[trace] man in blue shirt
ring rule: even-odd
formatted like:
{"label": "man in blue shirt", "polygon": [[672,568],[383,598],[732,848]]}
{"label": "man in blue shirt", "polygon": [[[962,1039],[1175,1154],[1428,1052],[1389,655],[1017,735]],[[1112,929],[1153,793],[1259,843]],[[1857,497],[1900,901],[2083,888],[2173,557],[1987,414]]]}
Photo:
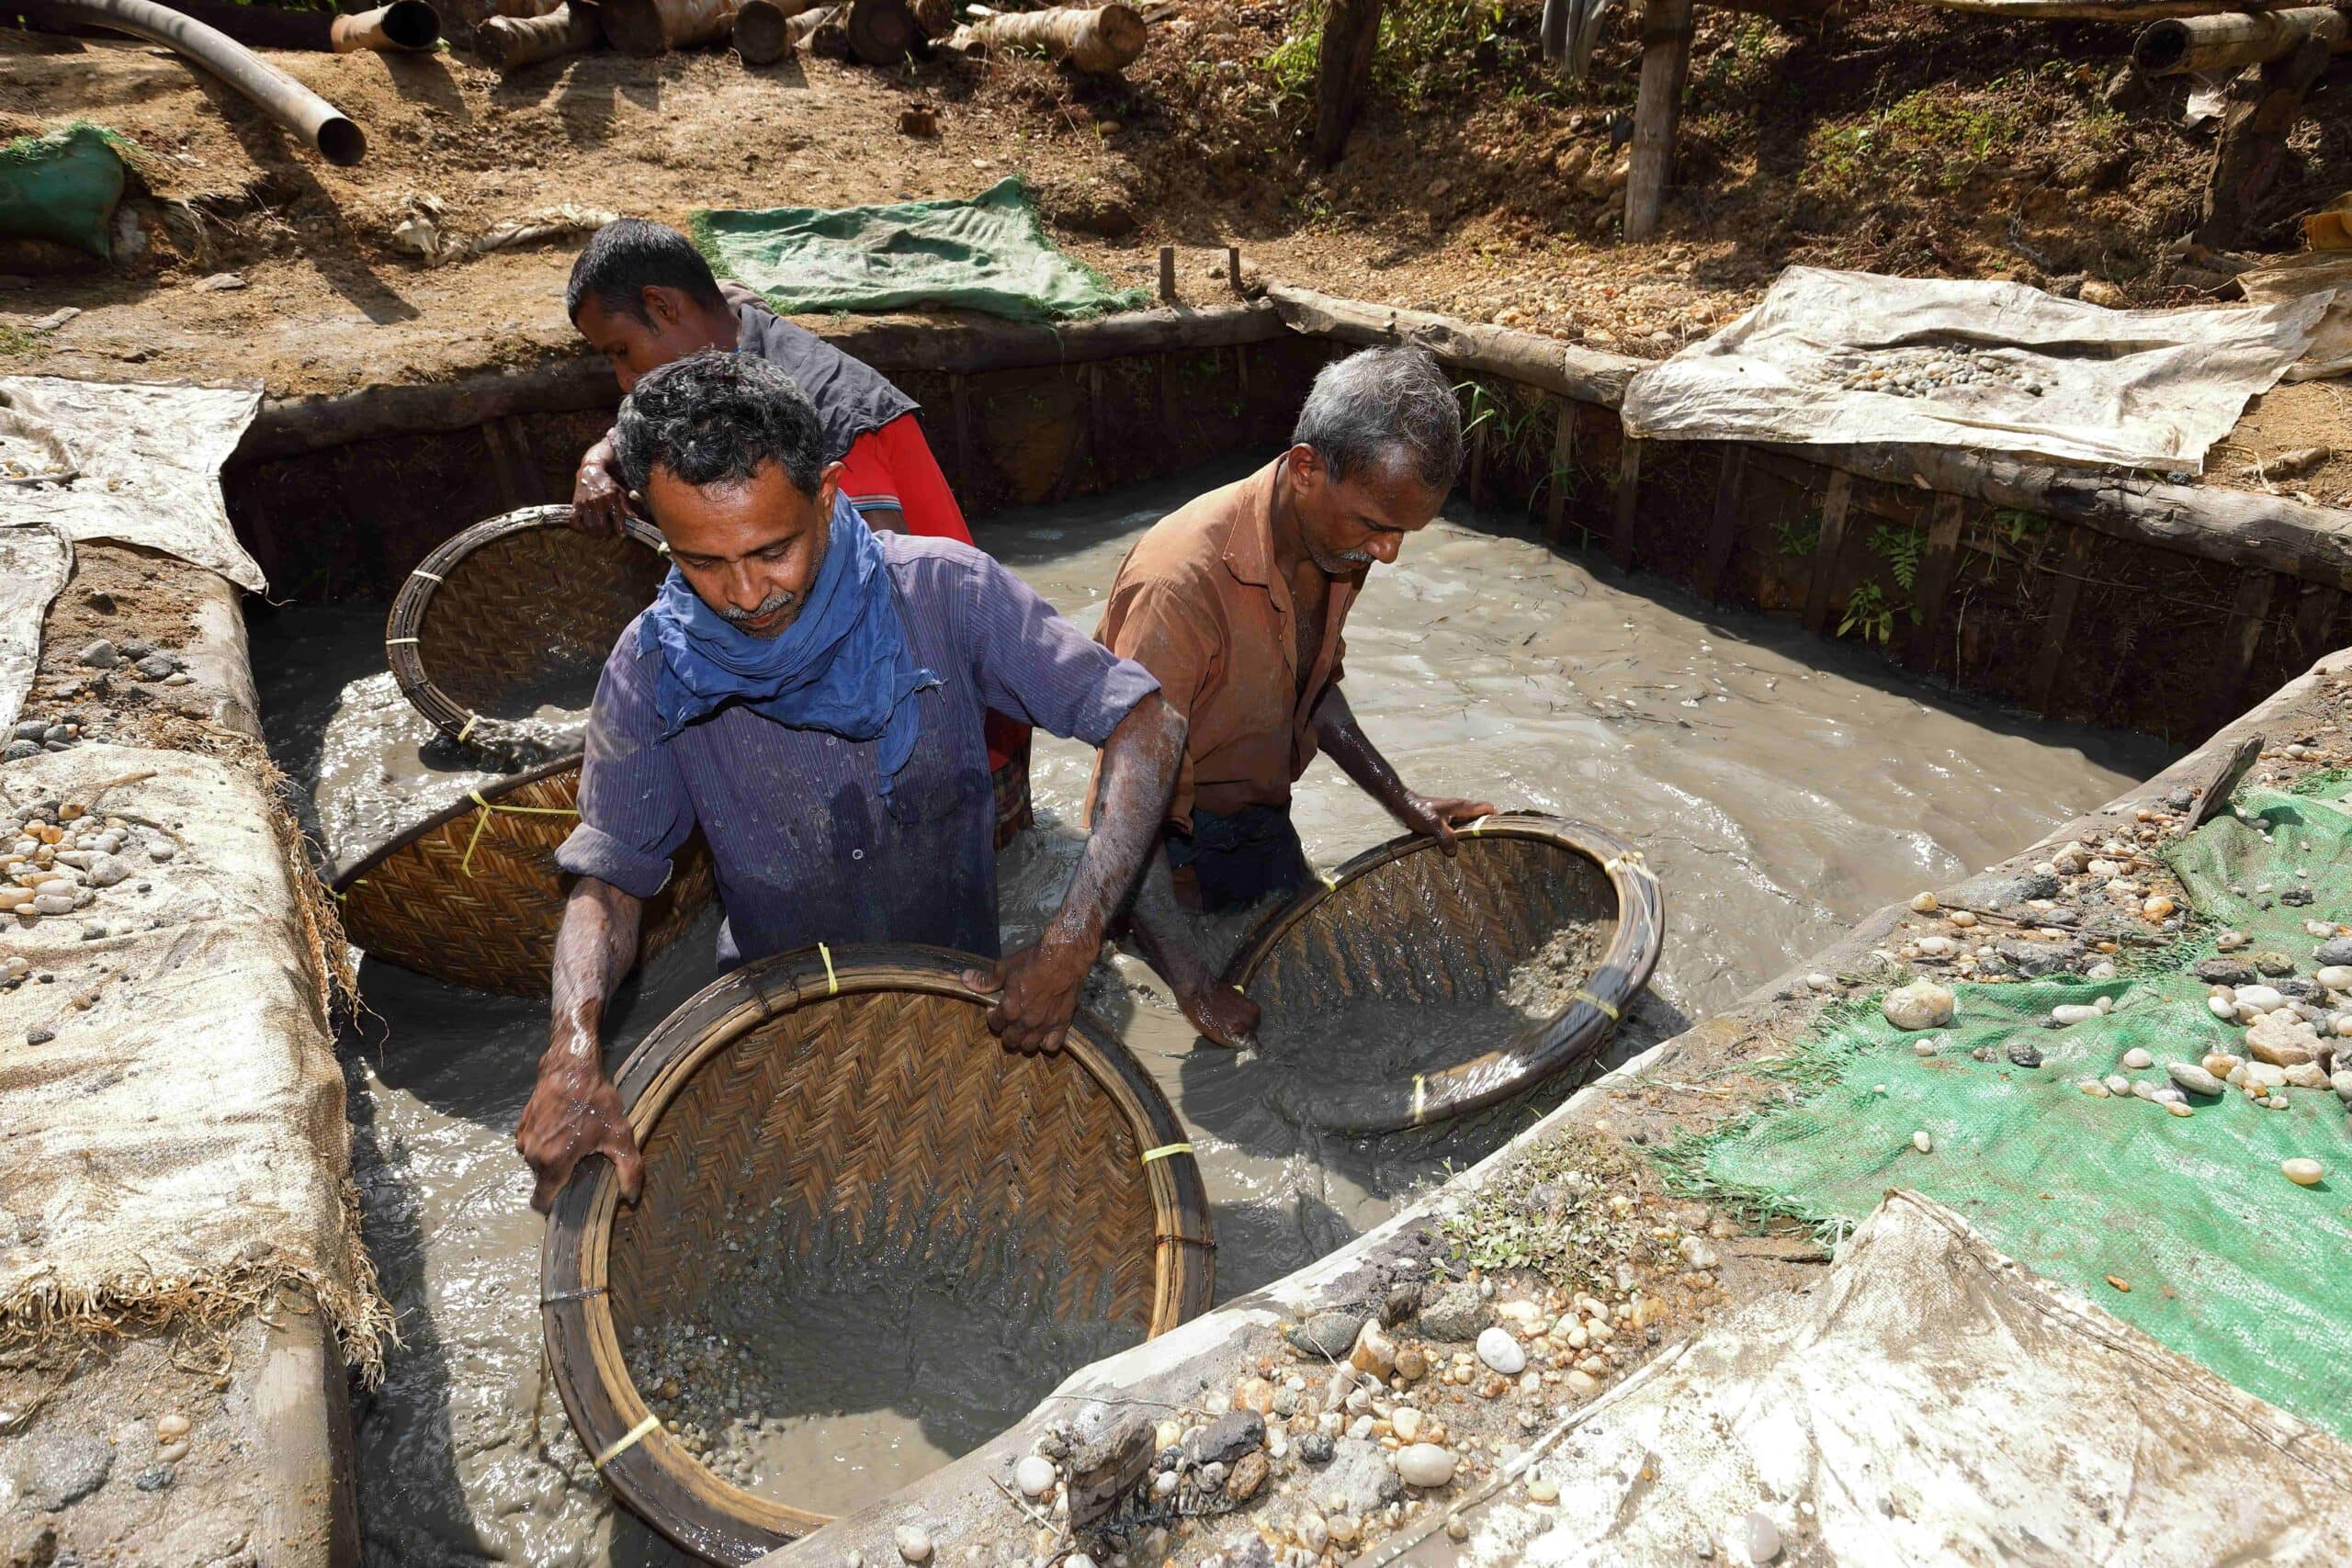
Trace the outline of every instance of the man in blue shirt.
{"label": "man in blue shirt", "polygon": [[992,795],[982,729],[989,709],[1102,748],[1094,829],[1062,906],[1036,944],[968,977],[1001,995],[989,1024],[1012,1050],[1057,1050],[1086,976],[1156,838],[1182,754],[1185,726],[1146,671],[1093,643],[999,564],[958,541],[871,533],[840,492],[841,464],[825,462],[817,412],[781,370],[759,359],[713,350],[662,367],[636,384],[614,431],[619,467],[668,542],[673,569],[654,604],[622,633],[602,674],[587,736],[578,826],[557,857],[577,878],[556,942],[551,1037],[516,1143],[539,1177],[533,1202],[544,1210],[582,1157],[606,1156],[633,1199],[642,1165],[600,1053],[602,1010],[635,956],[640,905],[667,884],[673,854],[698,827],[711,850],[726,919],[719,949],[723,965],[823,942],[925,942],[994,958],[998,953]]}

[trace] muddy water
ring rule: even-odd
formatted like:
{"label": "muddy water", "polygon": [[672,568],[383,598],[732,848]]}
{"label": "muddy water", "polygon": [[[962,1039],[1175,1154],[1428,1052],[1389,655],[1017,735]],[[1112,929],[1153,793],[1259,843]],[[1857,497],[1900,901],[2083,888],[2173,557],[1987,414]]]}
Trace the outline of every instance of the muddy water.
{"label": "muddy water", "polygon": [[[1349,694],[1368,730],[1417,788],[1585,818],[1639,845],[1666,888],[1668,931],[1656,982],[1618,1042],[1630,1054],[1800,961],[1871,908],[1994,860],[2164,762],[2153,743],[2012,719],[1894,682],[1876,662],[1803,637],[1782,623],[1631,593],[1508,524],[1436,524],[1370,583],[1350,625]],[[362,983],[372,1014],[345,1051],[368,1235],[407,1336],[385,1388],[361,1403],[359,1461],[369,1564],[652,1562],[675,1559],[604,1495],[551,1395],[539,1399],[536,1220],[510,1140],[546,1027],[540,1007],[463,992],[370,964]],[[1089,998],[1167,1089],[1195,1143],[1216,1209],[1221,1298],[1262,1285],[1370,1227],[1411,1191],[1480,1156],[1566,1092],[1567,1084],[1442,1133],[1350,1142],[1295,1128],[1269,1106],[1251,1061],[1201,1046],[1142,965],[1120,957],[1098,970]],[[466,786],[461,765],[358,682],[380,671],[380,607],[360,605],[256,615],[254,657],[280,763],[320,796],[315,818],[338,859],[366,846],[350,841]],[[802,1505],[835,1510],[888,1492],[959,1451],[996,1414],[952,1419],[848,1389],[829,1407],[762,1427],[752,1448]],[[1092,625],[1118,560],[1143,527],[1198,485],[1160,488],[990,520],[981,541],[1082,625]],[[1001,909],[1008,946],[1034,936],[1073,864],[1090,758],[1084,748],[1040,736],[1033,777],[1040,825],[1004,856]],[[1295,814],[1309,856],[1327,868],[1394,834],[1395,827],[1327,761],[1301,781]],[[707,932],[682,940],[624,991],[611,1039],[614,1060],[707,976]]]}

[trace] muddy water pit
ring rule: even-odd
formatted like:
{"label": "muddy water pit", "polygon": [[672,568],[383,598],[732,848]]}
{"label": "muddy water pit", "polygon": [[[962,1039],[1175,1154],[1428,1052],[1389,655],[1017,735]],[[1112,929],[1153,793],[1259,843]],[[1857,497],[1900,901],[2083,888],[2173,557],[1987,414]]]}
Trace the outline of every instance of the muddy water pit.
{"label": "muddy water pit", "polygon": [[[1620,1060],[1793,965],[1872,908],[1994,861],[2164,763],[2156,742],[2013,718],[1897,682],[1878,664],[1773,621],[1628,592],[1510,523],[1462,513],[1410,541],[1398,566],[1376,570],[1349,626],[1349,694],[1366,728],[1416,787],[1588,819],[1636,844],[1666,888],[1668,931],[1654,984],[1611,1046]],[[372,963],[361,970],[368,1013],[345,1048],[368,1234],[405,1336],[384,1387],[360,1401],[357,1463],[368,1563],[625,1564],[684,1561],[609,1499],[543,1382],[536,1292],[539,1224],[511,1139],[546,1034],[543,1006],[461,991]],[[799,1506],[839,1513],[908,1483],[1012,1421],[1102,1345],[1073,1338],[1023,1360],[990,1322],[1002,1304],[951,1299],[945,1311],[919,1310],[844,1279],[837,1300],[759,1357],[732,1342],[699,1345],[708,1375],[682,1378],[676,1345],[639,1348],[641,1382],[680,1377],[679,1418],[708,1427],[731,1467]],[[1268,1103],[1261,1064],[1201,1046],[1143,965],[1118,956],[1097,968],[1089,1000],[1163,1085],[1194,1141],[1216,1210],[1220,1300],[1262,1286],[1361,1234],[1412,1193],[1479,1157],[1566,1094],[1570,1080],[1441,1130],[1351,1141],[1294,1127]],[[276,755],[306,791],[322,843],[344,863],[478,781],[382,674],[381,604],[349,603],[255,613],[253,651]],[[1081,625],[1092,625],[1122,555],[1156,516],[1232,471],[985,521],[980,541]],[[1075,863],[1090,751],[1040,735],[1033,772],[1038,825],[1003,855],[1001,902],[1007,948],[1034,937]],[[1310,857],[1328,869],[1396,830],[1329,762],[1317,761],[1299,785],[1295,813]],[[714,916],[624,987],[608,1033],[612,1063],[710,976]],[[747,1408],[725,1410],[690,1389],[747,1381]]]}

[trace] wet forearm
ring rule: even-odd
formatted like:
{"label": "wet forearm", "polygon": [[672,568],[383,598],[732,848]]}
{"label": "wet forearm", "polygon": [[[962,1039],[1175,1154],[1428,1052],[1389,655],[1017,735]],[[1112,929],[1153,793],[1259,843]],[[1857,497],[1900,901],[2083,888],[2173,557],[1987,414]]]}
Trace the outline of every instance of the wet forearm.
{"label": "wet forearm", "polygon": [[1393,813],[1400,814],[1408,808],[1414,797],[1392,766],[1363,731],[1339,685],[1328,688],[1315,713],[1318,747],[1361,788]]}
{"label": "wet forearm", "polygon": [[607,883],[583,875],[570,895],[557,937],[553,962],[551,1019],[548,1057],[585,1055],[590,1060],[598,1060],[602,1017],[605,1003],[627,973],[638,943],[641,901]]}
{"label": "wet forearm", "polygon": [[1164,817],[1182,762],[1186,728],[1182,716],[1156,692],[1129,712],[1105,742],[1092,829],[1073,882],[1056,918],[1052,935],[1060,940],[1098,947],[1112,919],[1135,887],[1147,860],[1159,844]]}

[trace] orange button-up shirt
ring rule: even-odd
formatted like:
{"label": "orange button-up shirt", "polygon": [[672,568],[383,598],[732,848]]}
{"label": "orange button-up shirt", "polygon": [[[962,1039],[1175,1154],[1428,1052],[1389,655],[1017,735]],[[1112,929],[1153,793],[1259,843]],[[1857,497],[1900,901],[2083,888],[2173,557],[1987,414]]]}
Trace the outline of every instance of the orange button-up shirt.
{"label": "orange button-up shirt", "polygon": [[1342,678],[1345,618],[1362,578],[1332,580],[1320,643],[1304,682],[1300,682],[1290,590],[1275,565],[1272,532],[1278,461],[1243,479],[1205,493],[1159,521],[1137,542],[1119,569],[1096,638],[1115,653],[1142,664],[1160,683],[1162,694],[1189,721],[1186,753],[1169,809],[1170,818],[1189,832],[1193,808],[1224,815],[1250,806],[1286,807],[1295,783],[1317,752],[1313,715],[1325,692]]}

